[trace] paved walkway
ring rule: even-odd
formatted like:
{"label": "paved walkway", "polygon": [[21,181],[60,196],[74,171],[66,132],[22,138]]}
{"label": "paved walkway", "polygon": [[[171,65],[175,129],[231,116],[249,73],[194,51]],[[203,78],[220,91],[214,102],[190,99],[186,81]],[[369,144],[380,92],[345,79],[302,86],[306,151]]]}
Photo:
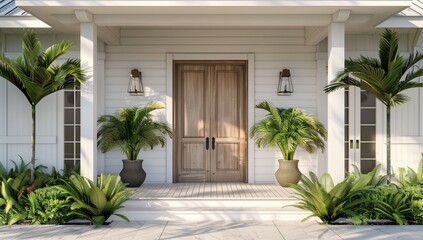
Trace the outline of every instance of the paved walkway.
{"label": "paved walkway", "polygon": [[129,223],[121,221],[114,221],[111,225],[95,228],[88,226],[54,226],[50,225],[38,226],[29,225],[25,226],[20,225],[0,227],[0,239],[83,239],[92,240],[99,239],[103,240],[124,239],[140,239],[144,240],[155,239],[207,239],[237,240],[248,239],[255,240],[266,239],[270,240],[287,239],[299,240],[320,239],[342,239],[373,240],[403,239],[401,240],[423,239],[423,226],[334,226],[320,225],[313,221],[308,221],[303,223],[292,221],[235,221],[227,222],[217,221],[199,222],[135,221]]}

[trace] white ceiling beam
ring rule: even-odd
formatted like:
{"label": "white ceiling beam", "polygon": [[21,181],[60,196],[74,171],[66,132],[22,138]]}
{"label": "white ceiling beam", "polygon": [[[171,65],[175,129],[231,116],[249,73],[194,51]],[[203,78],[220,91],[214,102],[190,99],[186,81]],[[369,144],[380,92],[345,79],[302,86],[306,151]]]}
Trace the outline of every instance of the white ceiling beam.
{"label": "white ceiling beam", "polygon": [[120,43],[120,32],[118,27],[99,27],[98,30],[98,38],[105,42],[106,44],[111,45],[119,45]]}
{"label": "white ceiling beam", "polygon": [[305,37],[305,44],[308,45],[316,45],[328,36],[328,28],[326,27],[308,27],[306,28]]}
{"label": "white ceiling beam", "polygon": [[94,15],[94,22],[99,26],[203,26],[234,26],[259,27],[263,26],[267,27],[288,26],[323,26],[328,25],[331,21],[331,15],[309,15]]}

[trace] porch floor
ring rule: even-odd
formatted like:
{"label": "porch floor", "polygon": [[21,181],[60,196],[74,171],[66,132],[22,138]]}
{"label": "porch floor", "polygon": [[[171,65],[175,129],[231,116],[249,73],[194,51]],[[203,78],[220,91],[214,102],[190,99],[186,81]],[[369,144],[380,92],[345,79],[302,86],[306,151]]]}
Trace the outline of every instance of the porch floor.
{"label": "porch floor", "polygon": [[135,190],[136,193],[130,199],[175,199],[179,198],[188,199],[288,199],[293,198],[293,190],[289,188],[284,188],[277,184],[258,184],[236,183],[182,183],[164,184],[144,183],[141,187]]}

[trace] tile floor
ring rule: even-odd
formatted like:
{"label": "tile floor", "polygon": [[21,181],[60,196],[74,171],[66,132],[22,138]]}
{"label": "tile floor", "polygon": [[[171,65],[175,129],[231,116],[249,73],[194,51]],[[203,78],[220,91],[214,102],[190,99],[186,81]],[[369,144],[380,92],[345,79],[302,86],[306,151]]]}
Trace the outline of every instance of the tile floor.
{"label": "tile floor", "polygon": [[114,221],[111,225],[95,228],[88,226],[52,226],[48,225],[40,226],[4,226],[0,227],[0,239],[84,239],[88,240],[139,239],[145,240],[154,239],[179,239],[183,240],[194,239],[205,239],[240,240],[244,239],[259,240],[274,240],[283,239],[287,240],[338,239],[379,240],[399,239],[404,240],[423,239],[423,226],[333,226],[321,225],[313,221],[307,221],[302,223],[295,221],[212,221],[202,222],[152,221],[133,221],[129,223],[121,221]]}

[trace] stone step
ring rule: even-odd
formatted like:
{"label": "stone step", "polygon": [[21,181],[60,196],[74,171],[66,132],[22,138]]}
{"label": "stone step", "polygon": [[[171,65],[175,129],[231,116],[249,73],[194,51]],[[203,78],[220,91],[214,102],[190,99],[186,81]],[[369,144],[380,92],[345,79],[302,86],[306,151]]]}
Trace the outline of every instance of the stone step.
{"label": "stone step", "polygon": [[[124,204],[125,207],[119,210],[118,213],[123,214],[131,220],[151,220],[172,221],[183,220],[198,221],[211,220],[215,221],[224,220],[301,220],[310,215],[310,213],[288,205],[297,203],[296,199],[202,199],[187,199],[131,199]],[[117,219],[115,216],[111,219]]]}

